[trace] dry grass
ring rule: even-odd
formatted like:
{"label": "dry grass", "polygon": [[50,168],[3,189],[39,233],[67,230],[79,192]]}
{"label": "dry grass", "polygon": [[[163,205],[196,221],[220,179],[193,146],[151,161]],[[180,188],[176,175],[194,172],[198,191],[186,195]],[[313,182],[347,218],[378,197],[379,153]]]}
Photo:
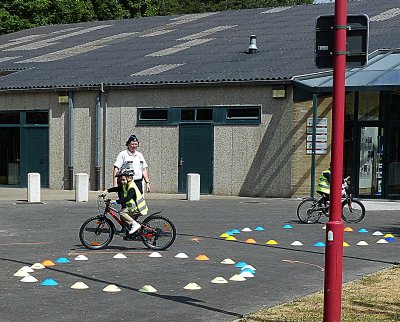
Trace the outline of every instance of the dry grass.
{"label": "dry grass", "polygon": [[[396,266],[365,277],[359,280],[347,283],[343,285],[342,294],[342,322],[396,322],[400,321],[400,267]],[[323,292],[321,291],[303,298],[278,306],[263,310],[240,320],[240,322],[319,322],[323,321]]]}

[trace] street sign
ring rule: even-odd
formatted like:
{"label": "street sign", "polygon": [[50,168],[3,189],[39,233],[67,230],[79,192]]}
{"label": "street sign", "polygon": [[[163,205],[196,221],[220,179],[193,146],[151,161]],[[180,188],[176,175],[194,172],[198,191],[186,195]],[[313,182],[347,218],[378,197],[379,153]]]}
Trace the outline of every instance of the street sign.
{"label": "street sign", "polygon": [[[316,118],[316,141],[314,154],[327,154],[328,142],[328,118]],[[308,118],[306,123],[307,127],[306,146],[306,155],[313,154],[312,146],[312,142],[313,118]]]}
{"label": "street sign", "polygon": [[[346,38],[346,63],[347,67],[359,67],[363,66],[367,63],[368,59],[369,18],[366,14],[361,15],[347,15]],[[319,16],[316,21],[315,61],[317,68],[333,68],[334,42],[334,18],[333,14],[328,16]],[[340,28],[340,26],[336,26],[336,28]]]}

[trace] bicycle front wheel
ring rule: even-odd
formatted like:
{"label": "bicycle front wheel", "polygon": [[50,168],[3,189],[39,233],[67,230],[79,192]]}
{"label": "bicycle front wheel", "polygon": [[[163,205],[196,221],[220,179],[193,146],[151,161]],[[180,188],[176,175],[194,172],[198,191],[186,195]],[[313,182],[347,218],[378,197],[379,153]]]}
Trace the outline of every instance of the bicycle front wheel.
{"label": "bicycle front wheel", "polygon": [[365,216],[365,208],[363,204],[360,201],[356,200],[348,199],[350,200],[344,200],[342,203],[342,218],[345,222],[350,223],[357,223],[361,221]]}
{"label": "bicycle front wheel", "polygon": [[165,217],[158,215],[147,217],[143,222],[141,231],[140,235],[144,244],[150,249],[157,250],[164,250],[170,247],[174,242],[176,238],[176,229],[172,221]]}
{"label": "bicycle front wheel", "polygon": [[105,217],[96,216],[88,219],[83,223],[80,229],[79,236],[81,242],[86,248],[94,250],[99,249],[105,248],[112,241],[115,231],[115,227],[111,220]]}
{"label": "bicycle front wheel", "polygon": [[310,197],[302,201],[299,205],[297,209],[297,215],[300,221],[304,223],[314,223],[318,221],[321,215],[317,202],[317,199],[313,198]]}

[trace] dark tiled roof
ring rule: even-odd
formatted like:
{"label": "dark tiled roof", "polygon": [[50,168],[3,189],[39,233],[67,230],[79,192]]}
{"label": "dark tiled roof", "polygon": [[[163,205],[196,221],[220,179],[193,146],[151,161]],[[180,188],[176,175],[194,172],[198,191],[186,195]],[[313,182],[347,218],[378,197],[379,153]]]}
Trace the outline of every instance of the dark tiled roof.
{"label": "dark tiled roof", "polygon": [[[334,4],[317,4],[274,9],[255,9],[181,16],[156,17],[41,27],[6,35],[0,37],[0,77],[0,89],[52,88],[98,86],[102,83],[106,85],[131,85],[154,84],[259,81],[283,81],[290,80],[293,76],[317,72],[314,62],[315,21],[318,16],[334,14]],[[370,18],[370,52],[380,48],[399,48],[400,20],[400,0],[380,0],[378,5],[376,0],[348,1],[348,14],[367,14]],[[257,35],[258,53],[247,54],[250,34]],[[7,75],[10,70],[17,71]],[[384,12],[384,16],[376,16]]]}

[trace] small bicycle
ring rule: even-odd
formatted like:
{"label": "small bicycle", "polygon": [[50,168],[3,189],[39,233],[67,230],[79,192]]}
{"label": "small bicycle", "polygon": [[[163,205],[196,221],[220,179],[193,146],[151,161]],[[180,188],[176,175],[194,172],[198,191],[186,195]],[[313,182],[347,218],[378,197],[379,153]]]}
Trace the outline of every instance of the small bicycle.
{"label": "small bicycle", "polygon": [[[318,221],[322,215],[329,216],[329,195],[323,195],[319,198],[312,198],[312,197],[304,199],[299,205],[297,209],[297,215],[300,221],[304,223],[314,223]],[[365,216],[365,208],[361,201],[352,198],[350,191],[350,177],[346,177],[342,186],[342,212],[341,216],[344,221],[348,223],[357,223],[361,221]]]}
{"label": "small bicycle", "polygon": [[108,216],[109,214],[122,227],[123,240],[141,240],[147,248],[155,250],[164,250],[168,248],[174,243],[176,236],[176,229],[171,220],[163,216],[159,215],[162,211],[156,212],[148,216],[142,221],[135,218],[141,225],[141,228],[133,234],[128,233],[129,229],[118,217],[119,211],[113,207],[111,199],[107,199],[102,195],[98,195],[98,202],[99,215],[87,219],[82,225],[79,232],[79,237],[82,244],[89,249],[94,250],[102,249],[110,244],[116,232],[116,228],[113,222]]}

